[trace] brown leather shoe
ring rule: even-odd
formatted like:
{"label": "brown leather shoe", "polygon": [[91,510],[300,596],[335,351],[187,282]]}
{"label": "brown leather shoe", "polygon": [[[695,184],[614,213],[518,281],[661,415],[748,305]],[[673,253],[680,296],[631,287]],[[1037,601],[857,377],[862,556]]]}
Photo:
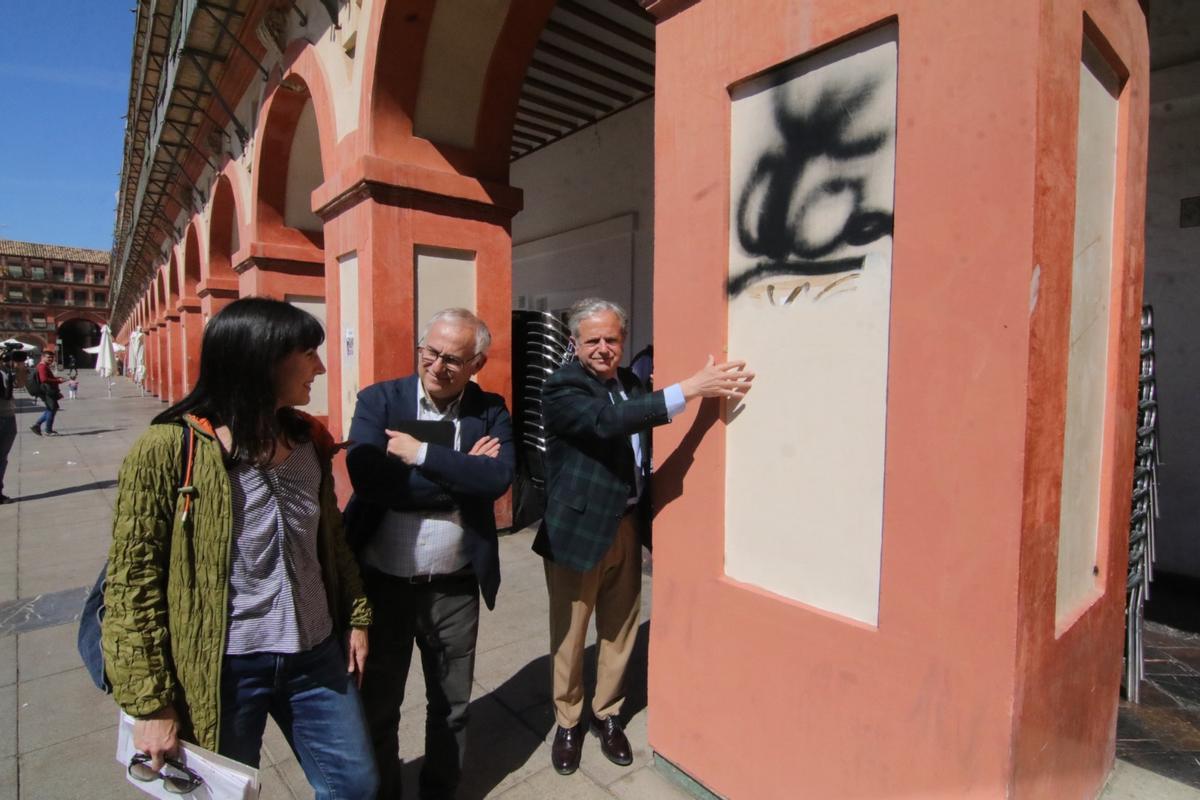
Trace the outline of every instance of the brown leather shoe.
{"label": "brown leather shoe", "polygon": [[567,775],[574,773],[579,766],[582,752],[582,744],[585,731],[584,727],[582,723],[570,728],[558,726],[552,748],[552,764],[557,773]]}
{"label": "brown leather shoe", "polygon": [[621,766],[629,766],[633,760],[630,745],[619,721],[615,715],[603,720],[593,719],[593,725],[599,737],[603,754],[612,762]]}

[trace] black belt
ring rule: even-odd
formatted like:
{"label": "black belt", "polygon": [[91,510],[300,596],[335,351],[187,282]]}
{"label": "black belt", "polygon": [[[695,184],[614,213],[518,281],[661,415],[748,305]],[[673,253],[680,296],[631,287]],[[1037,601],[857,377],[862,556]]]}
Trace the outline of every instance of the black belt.
{"label": "black belt", "polygon": [[443,582],[454,582],[470,580],[475,580],[473,569],[469,566],[453,573],[407,576],[401,576],[395,575],[372,568],[364,570],[373,576],[377,576],[389,581],[410,585],[426,585]]}

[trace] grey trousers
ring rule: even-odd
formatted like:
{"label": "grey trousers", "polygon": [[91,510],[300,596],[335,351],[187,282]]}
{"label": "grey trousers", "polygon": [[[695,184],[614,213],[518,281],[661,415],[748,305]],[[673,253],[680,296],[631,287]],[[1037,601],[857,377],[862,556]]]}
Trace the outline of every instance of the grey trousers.
{"label": "grey trousers", "polygon": [[3,494],[4,479],[8,461],[8,456],[15,441],[17,433],[16,416],[0,416],[0,494]]}
{"label": "grey trousers", "polygon": [[468,572],[421,585],[365,568],[363,576],[366,590],[374,609],[374,620],[369,633],[369,648],[362,688],[362,697],[380,776],[380,799],[401,798],[401,763],[398,740],[398,726],[414,643],[420,652],[427,698],[424,763],[419,777],[419,796],[424,800],[449,800],[455,796],[462,772],[479,620],[479,591],[476,577]]}

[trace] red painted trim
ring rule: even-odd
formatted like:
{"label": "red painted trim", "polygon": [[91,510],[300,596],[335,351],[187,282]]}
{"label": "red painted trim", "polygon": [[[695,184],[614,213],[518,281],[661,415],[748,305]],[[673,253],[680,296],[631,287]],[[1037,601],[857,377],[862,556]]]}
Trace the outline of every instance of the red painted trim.
{"label": "red painted trim", "polygon": [[555,0],[526,0],[510,11],[495,47],[481,97],[475,137],[477,174],[497,180],[507,180],[513,129],[520,91],[536,44],[555,4]]}
{"label": "red painted trim", "polygon": [[298,40],[290,45],[284,56],[286,71],[273,74],[268,87],[255,136],[250,237],[258,241],[288,241],[312,235],[289,228],[284,224],[289,158],[297,123],[306,104],[311,101],[315,112],[323,174],[327,174],[335,162],[336,119],[324,69],[308,41]]}

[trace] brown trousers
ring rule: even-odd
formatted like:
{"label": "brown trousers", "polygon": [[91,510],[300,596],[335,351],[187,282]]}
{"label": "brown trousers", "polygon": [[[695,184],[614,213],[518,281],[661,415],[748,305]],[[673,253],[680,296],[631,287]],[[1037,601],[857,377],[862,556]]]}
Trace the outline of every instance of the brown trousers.
{"label": "brown trousers", "polygon": [[581,721],[584,695],[583,664],[586,637],[590,618],[595,613],[598,645],[596,690],[592,702],[593,716],[600,720],[619,713],[624,700],[624,677],[635,640],[641,589],[641,545],[638,538],[636,512],[623,517],[612,545],[595,567],[584,572],[567,569],[549,561],[545,562],[550,614],[550,649],[553,662],[553,697],[557,722],[561,727],[573,727]]}

